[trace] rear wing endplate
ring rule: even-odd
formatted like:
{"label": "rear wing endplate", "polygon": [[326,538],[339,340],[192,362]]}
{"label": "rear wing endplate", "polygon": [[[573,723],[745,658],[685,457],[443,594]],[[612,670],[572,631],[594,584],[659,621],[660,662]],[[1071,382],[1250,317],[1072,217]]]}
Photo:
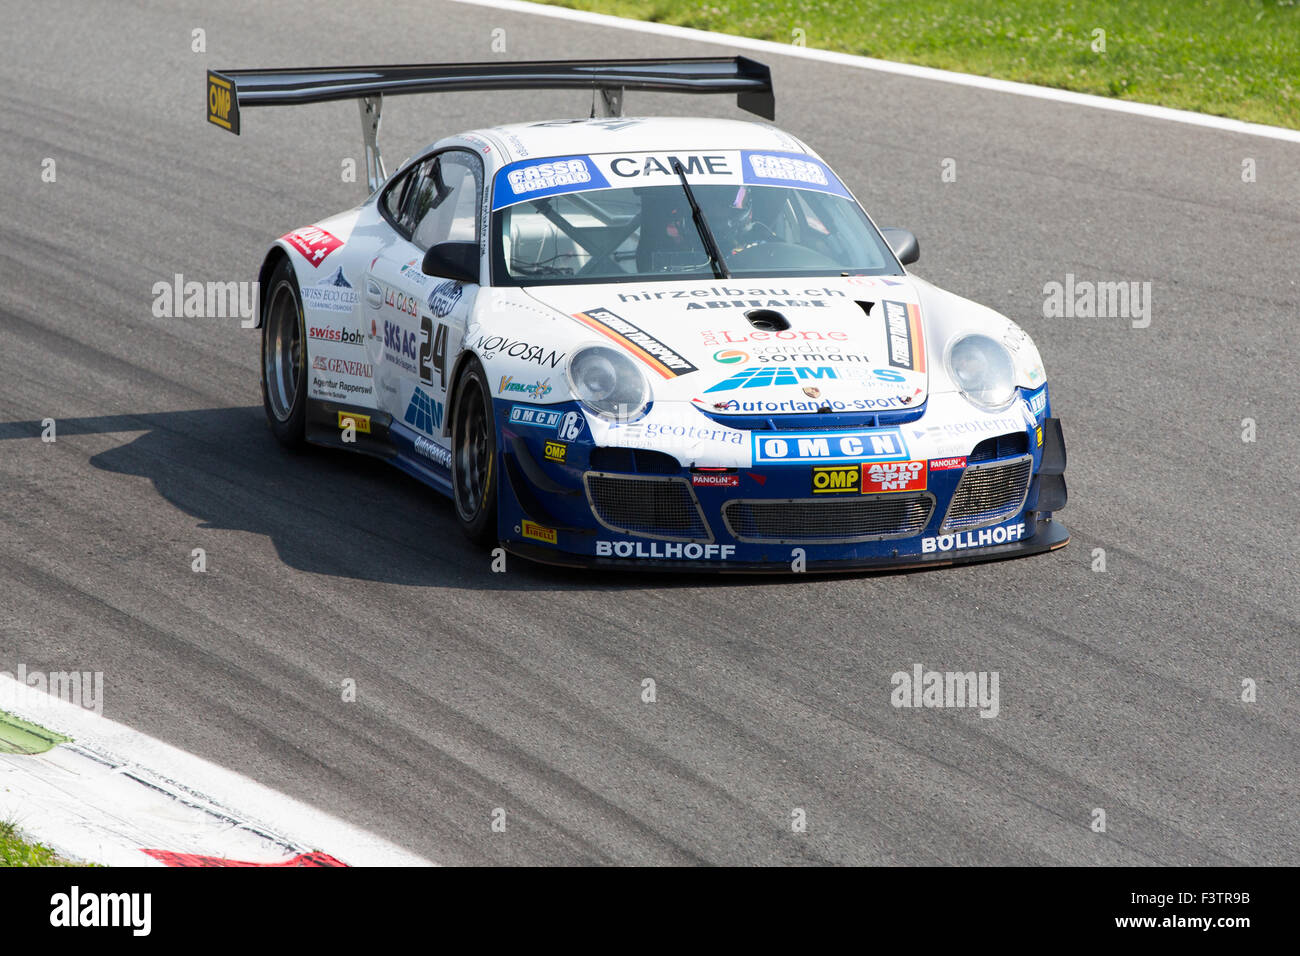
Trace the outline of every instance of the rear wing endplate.
{"label": "rear wing endplate", "polygon": [[774,93],[768,66],[738,55],[730,58],[680,58],[633,60],[590,60],[474,63],[208,71],[208,122],[239,135],[242,108],[255,106],[294,105],[345,99],[359,100],[366,150],[368,182],[372,191],[386,179],[377,141],[383,95],[490,90],[549,89],[591,89],[603,116],[621,116],[624,90],[709,94],[736,93],[738,107],[768,119],[775,119]]}

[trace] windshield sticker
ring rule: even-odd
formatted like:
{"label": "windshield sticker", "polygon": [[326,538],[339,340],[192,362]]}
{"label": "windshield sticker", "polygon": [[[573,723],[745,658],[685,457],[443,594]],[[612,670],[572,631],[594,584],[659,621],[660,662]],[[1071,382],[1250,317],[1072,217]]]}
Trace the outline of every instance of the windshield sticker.
{"label": "windshield sticker", "polygon": [[775,185],[819,191],[847,197],[849,193],[825,164],[809,155],[745,150],[740,153],[744,183],[756,185]]}
{"label": "windshield sticker", "polygon": [[548,159],[544,161],[529,160],[514,163],[502,168],[496,175],[494,189],[494,210],[516,203],[553,195],[588,190],[609,188],[609,182],[588,156],[572,156]]}

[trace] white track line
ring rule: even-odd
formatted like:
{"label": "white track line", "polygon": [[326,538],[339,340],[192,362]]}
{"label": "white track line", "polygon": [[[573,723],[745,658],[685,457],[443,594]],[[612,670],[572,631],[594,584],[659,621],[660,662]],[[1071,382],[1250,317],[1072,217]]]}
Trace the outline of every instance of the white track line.
{"label": "white track line", "polygon": [[633,20],[602,14],[513,0],[451,0],[451,2],[499,9],[506,12],[543,16],[610,28],[629,30],[690,41],[717,44],[775,55],[803,58],[847,67],[870,70],[1107,110],[1236,133],[1300,143],[1300,131],[1224,118],[1195,112],[1062,90],[920,66],[670,25]]}
{"label": "white track line", "polygon": [[0,672],[0,708],[74,740],[34,756],[0,756],[0,819],[14,822],[25,835],[73,859],[117,865],[147,866],[158,864],[141,851],[146,848],[268,863],[281,861],[298,853],[318,850],[352,866],[428,866],[426,860],[375,835],[236,773],[89,711],[26,686]]}

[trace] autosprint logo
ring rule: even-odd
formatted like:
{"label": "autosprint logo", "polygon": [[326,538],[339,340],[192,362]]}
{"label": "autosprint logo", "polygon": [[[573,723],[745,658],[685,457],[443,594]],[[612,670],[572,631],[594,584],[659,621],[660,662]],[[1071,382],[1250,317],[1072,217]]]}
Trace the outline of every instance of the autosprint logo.
{"label": "autosprint logo", "polygon": [[910,671],[897,671],[891,677],[891,705],[897,708],[978,708],[980,718],[996,718],[1000,710],[998,672],[941,672],[925,669],[921,663],[915,663]]}
{"label": "autosprint logo", "polygon": [[1151,282],[1124,281],[1100,282],[1077,280],[1072,272],[1065,276],[1065,282],[1049,281],[1043,286],[1043,318],[1118,318],[1131,319],[1131,327],[1143,329],[1150,326],[1152,305]]}
{"label": "autosprint logo", "polygon": [[28,707],[53,707],[54,701],[61,701],[102,716],[104,700],[104,672],[28,670],[26,664],[19,664],[14,672],[0,670],[0,678],[6,678],[18,685],[40,691],[41,695],[24,695],[8,681],[0,680],[0,710],[14,710],[19,696]]}
{"label": "autosprint logo", "polygon": [[186,280],[182,274],[176,273],[171,282],[161,280],[153,284],[152,314],[156,318],[240,318],[242,328],[253,328],[258,310],[260,286],[259,282],[202,282],[195,280]]}
{"label": "autosprint logo", "polygon": [[57,928],[99,927],[130,928],[134,936],[141,937],[151,935],[152,893],[82,893],[78,885],[72,885],[67,893],[55,893],[51,898],[50,925]]}

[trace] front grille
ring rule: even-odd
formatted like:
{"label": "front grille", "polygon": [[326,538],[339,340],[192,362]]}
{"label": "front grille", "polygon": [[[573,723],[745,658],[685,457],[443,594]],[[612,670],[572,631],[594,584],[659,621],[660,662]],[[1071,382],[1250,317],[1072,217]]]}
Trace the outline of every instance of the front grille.
{"label": "front grille", "polygon": [[859,542],[916,536],[923,531],[934,509],[934,497],[927,493],[912,494],[891,494],[824,499],[757,500],[731,500],[723,506],[723,515],[730,533],[739,541],[789,544],[818,544]]}
{"label": "front grille", "polygon": [[712,537],[690,485],[683,477],[659,478],[618,475],[592,471],[584,474],[588,498],[593,513],[601,524],[613,531],[669,540],[712,542]]}
{"label": "front grille", "polygon": [[1013,459],[968,465],[955,492],[941,530],[945,532],[969,530],[997,524],[1011,517],[1021,509],[1027,496],[1032,466],[1032,456],[1024,455]]}
{"label": "front grille", "polygon": [[631,472],[646,474],[678,474],[681,470],[681,464],[672,456],[658,451],[600,446],[592,449],[589,460],[592,471]]}
{"label": "front grille", "polygon": [[1028,453],[1028,438],[1026,433],[1022,431],[989,438],[979,443],[968,455],[968,464],[984,461],[1009,457]]}

